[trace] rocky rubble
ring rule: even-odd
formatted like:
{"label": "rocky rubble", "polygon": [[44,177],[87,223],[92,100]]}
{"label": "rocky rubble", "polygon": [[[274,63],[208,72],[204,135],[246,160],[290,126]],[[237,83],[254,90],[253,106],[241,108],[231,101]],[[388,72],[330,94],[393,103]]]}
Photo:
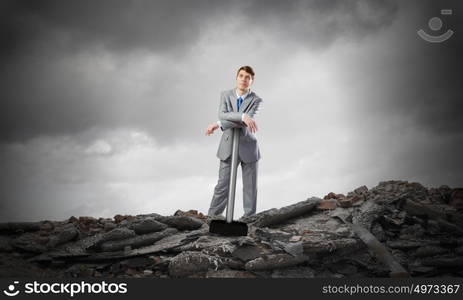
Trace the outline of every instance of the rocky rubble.
{"label": "rocky rubble", "polygon": [[248,224],[249,232],[246,237],[226,237],[209,233],[209,224],[212,218],[194,210],[185,212],[178,210],[173,216],[163,216],[155,213],[135,216],[117,215],[113,218],[73,217],[63,221],[0,223],[0,277],[119,277],[147,277],[170,278],[188,277],[211,278],[258,278],[369,277],[439,277],[446,276],[463,277],[463,189],[444,186],[437,188],[427,188],[418,183],[403,181],[383,181],[372,189],[362,186],[344,195],[329,192],[323,199],[315,197],[278,209],[272,209],[239,220]]}

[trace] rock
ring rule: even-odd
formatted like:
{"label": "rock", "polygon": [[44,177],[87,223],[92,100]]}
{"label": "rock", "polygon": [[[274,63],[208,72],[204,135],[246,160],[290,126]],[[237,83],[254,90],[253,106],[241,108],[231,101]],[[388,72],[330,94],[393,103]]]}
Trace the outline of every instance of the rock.
{"label": "rock", "polygon": [[12,244],[13,239],[5,236],[0,236],[0,252],[12,252],[13,250]]}
{"label": "rock", "polygon": [[321,199],[316,197],[312,197],[304,201],[278,209],[273,209],[267,210],[252,216],[242,218],[242,221],[257,227],[264,227],[276,225],[284,222],[289,219],[298,217],[306,214],[314,210],[319,203],[320,203]]}
{"label": "rock", "polygon": [[96,278],[101,278],[102,277],[102,273],[98,271],[94,271],[93,276]]}
{"label": "rock", "polygon": [[426,245],[418,248],[413,254],[414,256],[419,257],[426,257],[433,256],[446,253],[448,252],[448,249],[443,248],[439,246],[430,245]]}
{"label": "rock", "polygon": [[266,255],[255,259],[250,261],[245,264],[245,269],[248,271],[254,271],[275,269],[289,267],[298,265],[308,261],[308,257],[304,256],[297,257],[287,254],[272,254],[270,255]]}
{"label": "rock", "polygon": [[[154,243],[154,244],[136,249],[125,251],[105,252],[97,253],[80,258],[80,260],[86,261],[105,260],[111,260],[131,257],[143,255],[147,254],[151,254],[163,251],[165,252],[174,249],[178,249],[178,248],[195,240],[200,236],[205,234],[209,231],[207,227],[205,228],[201,228],[197,230],[189,232],[183,232],[169,235]],[[176,230],[173,228],[168,228],[164,231],[171,230]],[[153,233],[151,234],[158,234],[163,232]]]}
{"label": "rock", "polygon": [[216,270],[218,271],[212,270],[208,270],[205,276],[207,278],[256,278],[256,276],[250,272],[234,270]]}
{"label": "rock", "polygon": [[238,247],[233,251],[232,256],[237,258],[244,262],[255,259],[261,255],[260,249],[256,246],[246,245]]}
{"label": "rock", "polygon": [[124,267],[122,266],[120,262],[116,262],[112,264],[111,263],[109,270],[111,274],[116,275],[117,275],[125,271]]}
{"label": "rock", "polygon": [[372,225],[371,233],[381,242],[383,242],[387,240],[387,237],[382,227],[379,223],[374,223],[373,227]]}
{"label": "rock", "polygon": [[[353,203],[353,198],[346,198],[342,199],[338,199],[337,201],[339,206],[343,208],[351,207],[352,206],[354,202]],[[332,209],[334,209],[333,207]]]}
{"label": "rock", "polygon": [[327,215],[333,218],[341,220],[341,224],[345,222],[352,222],[352,217],[351,213],[353,213],[347,209],[344,209],[340,207],[336,208],[336,209],[329,211]]}
{"label": "rock", "polygon": [[271,241],[276,239],[278,240],[285,241],[289,241],[289,239],[293,236],[291,233],[280,230],[267,228],[257,228],[254,232],[255,237],[259,240]]}
{"label": "rock", "polygon": [[354,206],[359,206],[363,203],[365,199],[365,195],[361,195],[354,193],[350,192],[347,197],[339,198],[340,197],[337,198],[338,206],[345,208],[351,207]]}
{"label": "rock", "polygon": [[335,234],[341,237],[352,237],[353,235],[353,234],[349,228],[345,227],[339,227],[339,228],[335,230]]}
{"label": "rock", "polygon": [[135,258],[130,258],[122,261],[120,262],[122,266],[132,268],[145,268],[149,266],[154,265],[155,261],[147,257],[133,257]]}
{"label": "rock", "polygon": [[140,278],[143,273],[137,269],[135,268],[130,268],[130,267],[125,270],[125,274],[129,275],[129,276],[137,278]]}
{"label": "rock", "polygon": [[334,199],[342,199],[346,197],[342,194],[338,194],[331,192],[322,198],[325,200]]}
{"label": "rock", "polygon": [[355,194],[362,195],[366,195],[368,192],[368,188],[364,185],[362,186],[361,186],[357,188],[353,191]]}
{"label": "rock", "polygon": [[103,234],[102,235],[100,241],[99,239],[99,243],[104,243],[102,242],[121,240],[130,238],[136,236],[136,232],[132,229],[123,227],[119,227],[107,232]]}
{"label": "rock", "polygon": [[176,256],[170,261],[168,269],[169,275],[173,277],[185,277],[196,274],[204,272],[204,273],[211,269],[217,270],[221,263],[220,258],[207,255],[200,252],[190,251],[186,251]]}
{"label": "rock", "polygon": [[8,222],[6,223],[0,223],[0,233],[5,234],[14,234],[18,232],[20,232],[37,231],[41,229],[42,222]]}
{"label": "rock", "polygon": [[437,268],[426,266],[419,265],[415,266],[410,266],[410,271],[415,275],[422,275],[422,274],[434,272],[436,269]]}
{"label": "rock", "polygon": [[338,205],[337,203],[338,203],[336,199],[325,199],[327,200],[322,200],[317,207],[317,209],[322,210],[332,210],[336,209]]}
{"label": "rock", "polygon": [[180,230],[195,230],[201,227],[204,223],[204,222],[198,219],[192,217],[184,216],[162,216],[157,218],[157,222],[158,221],[168,225],[172,227],[174,227]]}
{"label": "rock", "polygon": [[298,235],[294,236],[292,236],[289,240],[289,242],[297,242],[301,240],[302,238],[302,236]]}
{"label": "rock", "polygon": [[[403,215],[399,217],[392,217],[387,215],[383,215],[378,218],[378,222],[385,228],[392,230],[400,229],[403,225],[405,220],[405,216]],[[419,227],[419,223],[414,225],[418,225]]]}
{"label": "rock", "polygon": [[441,228],[438,221],[433,220],[428,220],[426,226],[426,233],[432,235],[439,235],[441,232]]}
{"label": "rock", "polygon": [[182,246],[177,249],[179,251],[201,251],[204,253],[211,255],[216,255],[227,256],[231,254],[235,250],[236,246],[236,242],[240,239],[235,237],[207,236],[200,236],[198,239],[188,244]]}
{"label": "rock", "polygon": [[370,231],[373,223],[377,221],[380,217],[385,215],[387,210],[384,205],[380,205],[372,201],[367,201],[362,204],[359,209],[353,212],[352,223],[357,224],[365,229]]}
{"label": "rock", "polygon": [[166,229],[167,225],[157,221],[156,220],[152,218],[147,218],[149,219],[143,219],[139,221],[131,223],[129,226],[130,229],[134,230],[136,234],[143,234],[160,231]]}
{"label": "rock", "polygon": [[128,221],[136,219],[134,218],[136,217],[129,215],[118,215],[120,214],[114,216],[115,223],[116,222],[118,224],[125,220],[129,220]]}
{"label": "rock", "polygon": [[155,242],[160,240],[177,232],[177,230],[173,228],[168,228],[160,232],[157,232],[135,236],[121,240],[112,240],[102,243],[100,247],[102,251],[115,251],[124,249],[126,246],[130,246],[132,250],[138,248],[145,246],[151,245]]}
{"label": "rock", "polygon": [[407,200],[404,207],[405,211],[411,215],[433,219],[440,223],[438,224],[445,229],[461,235],[463,235],[463,216],[458,214],[447,211],[443,211],[439,209],[439,206],[435,205],[425,205],[407,198]]}
{"label": "rock", "polygon": [[[213,278],[261,277],[266,278],[299,278],[328,277],[332,278],[393,277],[408,276],[408,271],[414,276],[425,277],[462,276],[463,238],[463,215],[457,204],[451,202],[459,199],[458,189],[446,187],[428,189],[419,184],[393,180],[383,182],[370,190],[363,186],[344,195],[331,193],[322,199],[314,197],[286,207],[268,210],[252,216],[239,219],[248,224],[248,235],[243,237],[228,237],[210,234],[208,224],[213,218],[192,210],[185,212],[179,210],[172,216],[164,216],[154,213],[132,216],[115,215],[115,219],[86,217],[72,217],[64,221],[46,221],[27,223],[2,223],[0,233],[0,276],[57,272],[57,277],[69,276],[118,277],[147,277],[168,278],[171,272],[172,277]],[[325,203],[335,204],[334,209],[319,209]],[[35,263],[42,268],[33,268]],[[21,262],[28,262],[21,267]]]}
{"label": "rock", "polygon": [[358,223],[352,224],[346,221],[346,223],[351,229],[368,248],[368,249],[374,253],[376,258],[386,267],[390,270],[389,276],[393,278],[404,277],[409,277],[409,274],[387,249],[382,243],[378,241],[375,237],[370,231],[363,227]]}
{"label": "rock", "polygon": [[361,241],[353,238],[342,238],[333,240],[329,239],[325,239],[322,237],[318,236],[316,237],[312,237],[309,239],[304,240],[303,245],[303,249],[304,253],[308,254],[323,253],[330,253],[334,251],[342,250],[346,253],[352,252],[360,249],[364,247]]}
{"label": "rock", "polygon": [[358,270],[357,267],[351,264],[336,264],[332,266],[331,269],[334,273],[339,273],[345,275],[351,275],[357,273]]}
{"label": "rock", "polygon": [[463,257],[457,256],[451,256],[447,257],[438,257],[426,258],[422,260],[422,264],[426,266],[444,267],[453,268],[462,268],[463,266]]}
{"label": "rock", "polygon": [[402,240],[397,240],[393,241],[387,241],[386,244],[389,248],[399,249],[404,250],[408,250],[421,247],[426,245],[426,242],[424,241],[403,240]]}
{"label": "rock", "polygon": [[87,226],[92,224],[97,223],[97,219],[93,218],[95,217],[85,216],[80,216],[78,219],[78,223],[85,225],[87,225]]}
{"label": "rock", "polygon": [[48,232],[52,231],[55,227],[55,226],[52,222],[48,221],[43,221],[42,223],[41,221],[40,227],[40,231],[47,232]]}
{"label": "rock", "polygon": [[136,233],[131,229],[124,227],[118,227],[106,232],[95,235],[93,238],[87,238],[88,242],[85,248],[89,250],[99,250],[104,243],[108,242],[128,239],[136,236]]}
{"label": "rock", "polygon": [[395,260],[401,265],[405,267],[409,266],[408,265],[408,257],[405,251],[403,251],[399,249],[392,249],[391,252],[392,255]]}
{"label": "rock", "polygon": [[76,227],[72,224],[68,224],[62,228],[55,234],[51,236],[49,241],[47,245],[48,247],[52,248],[65,243],[71,241],[75,239],[79,236],[79,232]]}
{"label": "rock", "polygon": [[42,253],[47,251],[47,248],[45,244],[48,243],[49,239],[45,237],[41,237],[35,234],[30,232],[26,232],[17,238],[13,240],[11,244],[16,248],[26,251],[36,253]]}
{"label": "rock", "polygon": [[415,225],[405,227],[400,231],[400,235],[399,237],[400,239],[405,240],[416,238],[420,238],[424,237],[426,232],[425,231],[422,226],[418,224],[413,224]]}
{"label": "rock", "polygon": [[[31,261],[41,262],[43,261],[47,261],[51,259],[70,259],[81,258],[91,256],[91,253],[88,252],[89,249],[100,249],[95,245],[99,245],[100,242],[105,233],[102,233],[91,236],[88,236],[84,238],[76,240],[72,243],[67,243],[60,245],[55,249],[53,249],[41,255],[31,258]],[[135,234],[134,232],[131,233]]]}
{"label": "rock", "polygon": [[204,222],[206,221],[208,217],[204,215],[196,210],[190,210],[186,212],[180,211],[182,210],[177,210],[174,214],[174,216],[184,216],[193,217],[204,221]]}
{"label": "rock", "polygon": [[158,270],[162,269],[163,270],[167,270],[169,264],[172,257],[170,256],[158,255],[160,256],[149,256],[149,258],[153,260],[154,264],[154,267]]}
{"label": "rock", "polygon": [[289,267],[285,268],[277,269],[272,272],[270,276],[272,278],[314,278],[315,274],[315,272],[312,268],[304,266],[298,266],[294,267]]}
{"label": "rock", "polygon": [[81,264],[75,264],[66,269],[64,273],[71,277],[90,277],[93,275],[94,271],[94,270],[91,265]]}
{"label": "rock", "polygon": [[116,228],[118,226],[112,222],[108,221],[107,221],[103,223],[103,230],[106,232],[108,232]]}
{"label": "rock", "polygon": [[[132,256],[154,253],[162,251],[167,251],[173,249],[179,248],[181,246],[191,242],[197,239],[201,236],[208,232],[208,228],[201,228],[194,231],[171,234],[153,244],[153,245],[145,247],[139,249],[135,249],[126,254]],[[165,230],[172,230],[172,228],[168,228]]]}
{"label": "rock", "polygon": [[237,270],[244,270],[245,262],[239,259],[231,257],[221,257],[221,260],[224,267],[227,268]]}
{"label": "rock", "polygon": [[78,221],[78,220],[75,216],[71,216],[68,220],[67,223],[77,223]]}
{"label": "rock", "polygon": [[[277,240],[273,241],[273,243],[277,245],[279,249],[280,249],[295,257],[298,257],[303,256],[304,250],[302,241],[294,243],[293,242],[289,243],[282,242]],[[276,248],[275,246],[274,249]]]}
{"label": "rock", "polygon": [[452,193],[451,193],[449,205],[453,206],[455,208],[461,210],[463,209],[463,188],[455,188],[457,189],[453,189]]}

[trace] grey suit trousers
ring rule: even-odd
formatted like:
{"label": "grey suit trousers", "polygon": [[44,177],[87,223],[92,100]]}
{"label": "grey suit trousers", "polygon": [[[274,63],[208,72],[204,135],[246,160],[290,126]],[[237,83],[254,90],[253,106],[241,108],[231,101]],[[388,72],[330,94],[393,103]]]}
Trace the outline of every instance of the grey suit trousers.
{"label": "grey suit trousers", "polygon": [[[244,216],[249,216],[255,214],[256,210],[257,194],[257,183],[258,161],[248,163],[242,162],[238,155],[238,165],[241,165],[243,185],[243,200]],[[215,187],[214,192],[208,213],[209,216],[220,215],[225,209],[228,203],[229,185],[231,173],[231,156],[225,160],[220,160],[219,175],[218,183]]]}

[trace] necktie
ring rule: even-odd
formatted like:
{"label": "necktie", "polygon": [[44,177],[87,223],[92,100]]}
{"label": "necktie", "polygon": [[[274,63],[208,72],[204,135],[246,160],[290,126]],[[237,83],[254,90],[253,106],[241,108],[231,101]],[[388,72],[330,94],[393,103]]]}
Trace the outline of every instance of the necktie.
{"label": "necktie", "polygon": [[239,112],[239,110],[241,105],[243,101],[243,100],[240,96],[237,100],[237,106]]}

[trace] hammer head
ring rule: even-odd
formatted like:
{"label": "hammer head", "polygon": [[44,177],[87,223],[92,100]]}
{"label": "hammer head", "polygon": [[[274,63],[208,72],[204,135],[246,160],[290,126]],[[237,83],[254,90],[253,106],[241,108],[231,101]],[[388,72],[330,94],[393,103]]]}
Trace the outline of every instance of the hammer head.
{"label": "hammer head", "polygon": [[212,220],[209,225],[209,231],[210,233],[214,233],[226,236],[247,236],[248,230],[247,224],[242,222],[233,221],[229,223],[225,220]]}

